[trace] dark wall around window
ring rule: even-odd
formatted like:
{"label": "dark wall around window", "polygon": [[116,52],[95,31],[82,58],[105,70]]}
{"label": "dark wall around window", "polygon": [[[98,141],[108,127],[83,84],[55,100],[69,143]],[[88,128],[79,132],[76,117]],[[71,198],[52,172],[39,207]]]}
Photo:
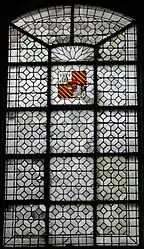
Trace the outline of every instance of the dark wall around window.
{"label": "dark wall around window", "polygon": [[46,0],[6,0],[1,2],[0,11],[1,16],[5,19],[9,19],[14,18],[20,15],[21,14],[28,12],[27,11],[47,6],[56,5],[75,3],[79,4],[83,4],[94,5],[107,8],[120,12],[124,14],[136,18],[134,17],[142,18],[144,13],[144,10],[143,1],[137,0],[139,1],[135,1],[127,0],[128,1],[120,0],[115,1],[113,0],[109,0],[105,1],[101,0],[93,1],[92,0],[86,1],[70,1]]}

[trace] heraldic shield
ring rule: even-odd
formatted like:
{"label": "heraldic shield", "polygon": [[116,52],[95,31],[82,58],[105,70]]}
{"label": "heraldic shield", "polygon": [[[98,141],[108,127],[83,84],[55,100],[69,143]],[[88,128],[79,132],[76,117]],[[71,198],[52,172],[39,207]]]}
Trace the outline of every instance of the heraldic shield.
{"label": "heraldic shield", "polygon": [[58,92],[58,97],[61,98],[81,98],[85,96],[86,94],[86,71],[74,71],[72,72],[59,72]]}

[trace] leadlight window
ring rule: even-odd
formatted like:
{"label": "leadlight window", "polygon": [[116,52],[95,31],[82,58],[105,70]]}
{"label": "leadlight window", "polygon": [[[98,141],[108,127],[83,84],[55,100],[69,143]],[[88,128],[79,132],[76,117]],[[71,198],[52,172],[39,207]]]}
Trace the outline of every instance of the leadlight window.
{"label": "leadlight window", "polygon": [[83,6],[79,5],[69,6],[52,7],[41,9],[28,13],[13,20],[9,27],[9,45],[7,93],[6,140],[5,187],[5,208],[3,239],[4,247],[45,247],[49,245],[60,247],[70,244],[74,246],[113,246],[118,245],[137,246],[139,242],[138,172],[138,133],[137,120],[138,116],[137,93],[137,72],[136,68],[137,58],[136,43],[137,39],[135,21],[121,14],[97,7]]}

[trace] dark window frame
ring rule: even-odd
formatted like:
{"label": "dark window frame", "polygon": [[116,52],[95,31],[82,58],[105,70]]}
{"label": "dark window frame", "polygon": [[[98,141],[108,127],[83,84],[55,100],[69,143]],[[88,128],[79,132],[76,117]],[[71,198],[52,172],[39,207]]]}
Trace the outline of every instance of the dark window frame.
{"label": "dark window frame", "polygon": [[[138,123],[139,129],[138,127],[139,137],[139,149],[138,153],[139,161],[139,200],[138,202],[140,210],[139,209],[140,214],[139,218],[140,222],[140,241],[139,246],[132,246],[132,248],[136,248],[143,247],[144,245],[144,199],[143,195],[144,185],[143,178],[144,174],[143,170],[144,158],[144,116],[143,112],[144,102],[144,88],[143,83],[144,79],[144,75],[143,71],[144,67],[144,49],[143,45],[144,39],[144,34],[142,25],[140,22],[136,22],[137,26],[138,37],[137,48],[138,53],[137,66],[138,89],[138,109],[139,113],[138,118]],[[4,35],[5,44],[4,49],[4,63],[2,67],[2,72],[0,76],[3,84],[1,86],[2,92],[1,90],[2,110],[2,114],[1,127],[0,125],[1,131],[1,145],[0,149],[1,155],[1,166],[0,170],[1,170],[0,174],[1,178],[0,193],[0,200],[2,204],[0,208],[1,213],[0,224],[0,234],[2,234],[3,226],[3,212],[6,204],[4,201],[4,166],[6,157],[5,152],[5,124],[7,107],[6,106],[6,94],[7,64],[7,56],[8,46],[7,42],[8,32],[7,26]],[[50,154],[50,147],[48,144],[48,152],[46,158],[46,165],[49,160]],[[95,59],[94,63],[97,64],[96,55],[97,57],[97,51],[95,48]],[[49,122],[47,127],[48,133],[49,138],[50,127]],[[71,36],[71,45],[74,45],[73,40],[73,36]],[[3,244],[1,236],[0,241],[1,248]],[[48,64],[48,70],[51,70],[51,66],[52,65]],[[67,109],[67,106],[61,106],[62,109]],[[48,107],[47,110],[48,118],[50,114]],[[49,73],[48,83],[50,83],[50,75]],[[50,98],[48,98],[48,104],[50,104]],[[76,109],[82,109],[76,106],[75,106]],[[47,169],[44,170],[47,176]],[[86,108],[88,106],[83,106],[82,108]],[[55,108],[50,107],[51,110]],[[96,78],[96,72],[95,74],[95,80]],[[95,91],[96,89],[96,83],[95,85]],[[104,248],[108,248],[105,245]],[[121,245],[120,248],[124,248]],[[71,107],[74,109],[74,106]],[[96,135],[95,140],[96,142]],[[96,234],[96,227],[95,232]],[[50,97],[50,91],[49,94]],[[96,219],[96,217],[93,218]],[[95,117],[96,119],[96,114]],[[96,188],[96,183],[95,186]],[[22,248],[24,247],[19,247]]]}

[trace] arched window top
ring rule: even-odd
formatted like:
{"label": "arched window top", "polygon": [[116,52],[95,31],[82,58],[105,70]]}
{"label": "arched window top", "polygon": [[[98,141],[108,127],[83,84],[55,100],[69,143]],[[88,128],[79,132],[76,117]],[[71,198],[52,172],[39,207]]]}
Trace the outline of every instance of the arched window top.
{"label": "arched window top", "polygon": [[27,13],[27,14],[19,16],[18,18],[12,21],[13,24],[35,36],[36,36],[49,44],[66,43],[70,43],[70,37],[73,36],[73,41],[76,43],[83,43],[96,44],[105,38],[118,31],[122,28],[130,24],[134,19],[127,17],[122,14],[103,8],[91,6],[75,5],[74,8],[69,5],[67,6],[58,6],[40,9],[33,11]]}

